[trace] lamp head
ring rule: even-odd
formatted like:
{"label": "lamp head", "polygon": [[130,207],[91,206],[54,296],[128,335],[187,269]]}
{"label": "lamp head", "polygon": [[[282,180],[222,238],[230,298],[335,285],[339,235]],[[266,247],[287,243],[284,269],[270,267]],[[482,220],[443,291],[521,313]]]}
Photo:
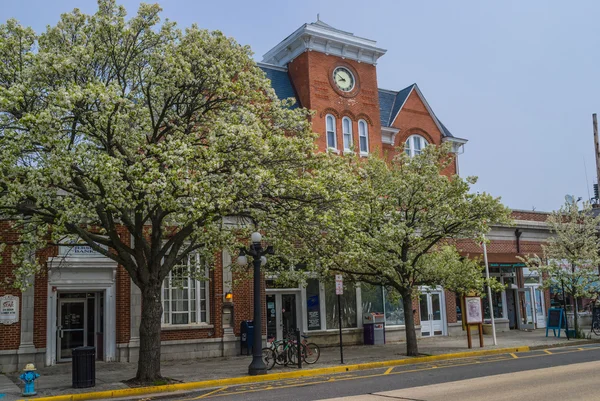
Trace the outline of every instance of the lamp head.
{"label": "lamp head", "polygon": [[262,239],[262,237],[260,233],[258,232],[253,232],[251,235],[251,242],[254,243],[260,243]]}

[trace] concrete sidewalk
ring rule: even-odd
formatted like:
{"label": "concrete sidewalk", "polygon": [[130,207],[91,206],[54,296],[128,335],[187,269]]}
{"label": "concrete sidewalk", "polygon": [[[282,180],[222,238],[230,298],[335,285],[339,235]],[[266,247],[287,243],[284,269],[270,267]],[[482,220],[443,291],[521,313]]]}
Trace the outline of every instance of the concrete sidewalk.
{"label": "concrete sidewalk", "polygon": [[[66,363],[48,367],[37,367],[41,377],[36,382],[36,388],[39,396],[47,396],[129,388],[121,381],[134,377],[137,365],[133,363],[111,363],[97,362],[96,367],[96,387],[84,389],[71,389],[71,363]],[[247,375],[247,369],[252,357],[248,356],[191,360],[164,361],[162,365],[162,375],[181,382],[195,382],[209,380],[242,377]],[[516,331],[498,334],[498,345],[493,347],[491,336],[485,336],[483,349],[508,348],[527,346],[534,348],[550,347],[575,342],[575,339],[568,342],[566,338],[545,337],[545,330],[541,329],[530,332]],[[344,347],[344,361],[346,365],[392,360],[405,359],[405,343],[396,343],[380,346],[352,346]],[[466,336],[460,337],[440,337],[419,339],[419,353],[427,355],[437,355],[482,350],[478,346],[478,339],[474,336],[474,349],[468,350]],[[339,347],[321,348],[321,357],[316,364],[302,366],[306,370],[340,365]],[[4,391],[7,397],[14,400],[21,392],[17,385],[20,372],[14,372],[0,377],[0,395]],[[281,367],[276,365],[269,373],[291,372],[297,371],[297,367]],[[10,379],[13,383],[11,387],[6,378]],[[580,343],[586,340],[576,340]]]}

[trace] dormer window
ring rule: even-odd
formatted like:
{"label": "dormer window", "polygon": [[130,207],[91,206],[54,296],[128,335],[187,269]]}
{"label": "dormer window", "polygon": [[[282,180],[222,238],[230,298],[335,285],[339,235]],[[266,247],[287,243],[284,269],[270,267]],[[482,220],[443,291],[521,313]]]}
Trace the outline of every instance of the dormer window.
{"label": "dormer window", "polygon": [[343,138],[344,151],[351,151],[352,143],[352,125],[351,120],[347,117],[342,118]]}
{"label": "dormer window", "polygon": [[362,120],[359,120],[358,125],[360,154],[363,155],[367,155],[368,153],[368,127],[366,121]]}
{"label": "dormer window", "polygon": [[418,135],[411,135],[407,140],[405,144],[405,151],[408,156],[413,157],[422,153],[422,151],[428,143],[422,136]]}
{"label": "dormer window", "polygon": [[336,120],[334,116],[329,114],[326,117],[326,132],[327,148],[331,148],[337,150],[336,135]]}

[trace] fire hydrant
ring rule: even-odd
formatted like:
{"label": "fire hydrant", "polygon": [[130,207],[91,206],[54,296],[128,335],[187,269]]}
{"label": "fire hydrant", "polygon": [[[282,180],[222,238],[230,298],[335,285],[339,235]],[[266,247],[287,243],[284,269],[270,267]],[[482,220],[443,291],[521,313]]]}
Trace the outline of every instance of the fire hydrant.
{"label": "fire hydrant", "polygon": [[34,387],[34,381],[40,377],[40,375],[34,371],[36,371],[34,364],[30,363],[25,366],[24,371],[19,378],[25,385],[22,395],[25,396],[32,396],[37,394]]}

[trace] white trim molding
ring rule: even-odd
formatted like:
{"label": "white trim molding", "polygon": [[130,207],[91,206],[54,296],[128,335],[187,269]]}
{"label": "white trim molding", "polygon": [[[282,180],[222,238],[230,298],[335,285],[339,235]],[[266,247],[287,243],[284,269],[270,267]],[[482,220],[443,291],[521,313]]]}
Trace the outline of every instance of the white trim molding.
{"label": "white trim molding", "polygon": [[381,127],[381,135],[382,143],[385,144],[390,145],[394,145],[395,143],[395,138],[396,136],[400,131],[401,130],[393,127]]}
{"label": "white trim molding", "polygon": [[316,51],[327,54],[375,65],[379,57],[383,56],[387,51],[376,46],[376,41],[356,36],[352,33],[336,29],[318,20],[317,22],[303,25],[290,35],[266,53],[263,57],[262,62],[280,66],[284,66],[306,51]]}
{"label": "white trim molding", "polygon": [[104,303],[103,307],[104,315],[104,361],[116,361],[116,276],[117,262],[102,256],[70,257],[59,257],[49,258],[48,263],[47,322],[46,349],[46,366],[57,364],[57,305],[59,292],[104,292]]}

